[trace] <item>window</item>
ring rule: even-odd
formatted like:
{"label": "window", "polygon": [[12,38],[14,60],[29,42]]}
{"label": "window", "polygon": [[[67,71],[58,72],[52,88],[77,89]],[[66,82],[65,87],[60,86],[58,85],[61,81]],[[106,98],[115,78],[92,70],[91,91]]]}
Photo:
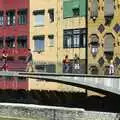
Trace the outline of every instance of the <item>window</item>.
{"label": "window", "polygon": [[35,25],[44,25],[44,10],[35,10],[37,11],[33,11],[33,14],[35,18]]}
{"label": "window", "polygon": [[54,35],[48,35],[49,41],[49,46],[52,47],[54,46]]}
{"label": "window", "polygon": [[27,48],[27,36],[19,36],[17,39],[17,44],[18,48]]}
{"label": "window", "polygon": [[86,30],[84,29],[74,29],[72,30],[64,30],[64,39],[63,44],[64,42],[63,47],[66,48],[84,48],[86,45]]}
{"label": "window", "polygon": [[4,15],[2,10],[1,12],[0,10],[0,25],[1,27],[4,23],[4,16],[2,15]]}
{"label": "window", "polygon": [[6,12],[7,16],[7,25],[14,25],[15,23],[15,10],[11,10]]}
{"label": "window", "polygon": [[3,48],[4,47],[3,42],[3,37],[0,37],[0,48]]}
{"label": "window", "polygon": [[44,51],[44,36],[43,35],[41,36],[35,36],[33,37],[34,41],[34,47],[35,51]]}
{"label": "window", "polygon": [[79,8],[74,8],[73,11],[73,16],[79,16],[80,15],[80,11]]}
{"label": "window", "polygon": [[6,47],[9,48],[14,48],[15,46],[15,37],[11,36],[9,37],[7,37],[6,40]]}
{"label": "window", "polygon": [[48,10],[50,22],[54,22],[54,9],[50,9]]}
{"label": "window", "polygon": [[98,16],[98,1],[96,0],[92,0],[91,2],[91,6],[90,17],[95,21]]}
{"label": "window", "polygon": [[18,23],[21,24],[27,24],[27,9],[22,9],[18,11]]}
{"label": "window", "polygon": [[114,0],[105,0],[104,3],[105,9],[104,10],[105,24],[105,25],[109,25],[110,24],[112,19],[113,19],[114,13],[114,3],[115,5]]}

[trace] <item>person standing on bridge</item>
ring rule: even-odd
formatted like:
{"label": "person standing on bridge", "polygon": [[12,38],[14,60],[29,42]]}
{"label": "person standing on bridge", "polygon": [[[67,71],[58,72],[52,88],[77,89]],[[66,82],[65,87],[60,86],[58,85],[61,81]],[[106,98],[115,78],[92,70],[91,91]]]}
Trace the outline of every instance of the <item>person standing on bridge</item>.
{"label": "person standing on bridge", "polygon": [[7,71],[8,70],[7,61],[8,54],[7,53],[4,49],[2,55],[3,66],[2,66],[1,70]]}
{"label": "person standing on bridge", "polygon": [[113,65],[113,60],[110,61],[109,71],[109,75],[114,75],[115,71],[114,64]]}
{"label": "person standing on bridge", "polygon": [[33,72],[34,71],[33,64],[33,59],[31,51],[31,49],[28,49],[28,53],[29,52],[27,57],[26,58],[27,67],[26,68],[26,72]]}
{"label": "person standing on bridge", "polygon": [[73,69],[73,73],[77,73],[75,74],[79,73],[80,75],[80,59],[77,54],[75,54],[74,59]]}
{"label": "person standing on bridge", "polygon": [[69,71],[70,66],[70,62],[67,54],[63,60],[63,72],[68,73]]}

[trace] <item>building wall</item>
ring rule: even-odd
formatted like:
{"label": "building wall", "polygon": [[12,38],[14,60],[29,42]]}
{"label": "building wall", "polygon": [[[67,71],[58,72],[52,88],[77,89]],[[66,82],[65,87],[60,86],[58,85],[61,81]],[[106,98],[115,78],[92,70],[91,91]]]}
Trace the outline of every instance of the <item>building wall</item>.
{"label": "building wall", "polygon": [[[61,3],[62,8],[60,12],[60,22],[59,26],[60,28],[60,32],[59,32],[61,37],[59,38],[63,38],[59,41],[58,46],[59,44],[59,62],[61,62],[65,56],[66,55],[70,56],[69,57],[69,59],[73,59],[75,55],[76,54],[77,54],[81,61],[80,65],[81,64],[83,64],[85,70],[85,63],[86,55],[85,57],[86,48],[78,47],[80,48],[63,48],[64,46],[63,47],[64,42],[63,44],[64,38],[64,32],[62,31],[69,29],[73,29],[71,30],[77,29],[86,28],[86,11],[85,13],[86,9],[86,0],[83,1],[79,0],[63,0],[63,3]],[[77,6],[78,8],[79,6],[80,11],[80,15],[74,17],[72,11],[73,13],[72,9],[73,5]],[[68,11],[65,7],[67,6],[64,5],[66,1],[71,3],[71,6],[68,6]],[[63,13],[67,12],[67,15],[70,17],[65,16],[65,14]],[[85,73],[85,71],[81,72],[84,73]],[[82,7],[82,11],[81,13],[81,9]],[[78,5],[77,3],[78,1]],[[74,1],[74,4],[73,3]],[[69,12],[70,11],[72,12]]]}
{"label": "building wall", "polygon": [[[23,61],[19,62],[21,61],[15,61],[19,59],[19,57],[23,57],[25,58],[28,54],[28,50],[26,49],[29,48],[29,1],[27,0],[19,0],[21,1],[15,0],[0,0],[0,11],[3,11],[4,13],[4,25],[2,26],[0,26],[0,37],[4,37],[3,41],[5,42],[6,37],[10,36],[14,36],[15,38],[15,47],[11,48],[7,48],[5,45],[3,48],[0,48],[0,57],[1,59],[3,50],[6,50],[9,58],[12,57],[13,59],[13,61],[7,60],[7,64],[8,68],[7,69],[11,71],[24,71],[26,67],[26,65]],[[28,89],[28,81],[26,80],[19,80],[19,81],[15,78],[0,78],[0,89]],[[20,10],[21,9],[27,9],[27,24],[22,25],[18,24],[18,10]],[[17,43],[17,37],[20,36],[25,36],[23,35],[27,36],[27,48],[21,48],[17,48],[16,41]],[[15,10],[15,24],[13,25],[7,25],[7,18],[6,11],[10,11],[8,10]],[[3,66],[4,62],[0,60],[0,69]]]}
{"label": "building wall", "polygon": [[[5,36],[3,37],[11,36],[15,36],[15,39],[17,39],[17,36],[24,35],[26,35],[28,40],[27,46],[29,47],[29,1],[27,0],[21,0],[20,2],[16,0],[0,0],[0,10],[4,11],[4,17],[6,17],[6,11],[9,10],[15,10],[16,17],[16,21],[15,25],[5,25],[0,27],[0,35],[1,37]],[[17,20],[18,16],[17,13],[19,9],[24,9],[22,8],[27,8],[28,12],[27,18],[28,16],[27,23],[28,24],[22,25],[18,25],[18,18]],[[17,49],[17,47],[13,48],[11,48],[9,49],[8,47],[7,51],[10,56],[14,56],[16,59],[16,55],[17,57],[20,56],[26,56],[27,54],[27,49],[23,48],[25,49]],[[6,20],[4,18],[4,24],[6,24]],[[2,49],[0,49],[0,53],[2,54]]]}
{"label": "building wall", "polygon": [[[51,62],[56,63],[57,59],[56,55],[57,49],[57,42],[58,38],[57,33],[57,1],[55,0],[53,0],[49,2],[49,0],[44,1],[42,0],[37,0],[37,2],[33,1],[30,2],[30,21],[31,19],[30,24],[30,46],[33,52],[33,55],[34,61],[38,61]],[[35,35],[44,35],[45,37],[45,47],[44,45],[45,49],[44,52],[38,53],[39,52],[35,52],[33,36]],[[45,11],[44,20],[44,25],[40,26],[35,26],[35,19],[33,13],[34,10],[43,10]],[[48,13],[48,9],[52,9],[50,8],[54,8],[55,17],[55,21],[52,23],[50,23]],[[54,35],[54,47],[49,47],[49,43],[48,36],[49,35],[52,34]]]}
{"label": "building wall", "polygon": [[[114,15],[112,20],[110,24],[111,25],[105,25],[104,10],[105,9],[104,5],[104,1],[101,1],[97,2],[98,6],[98,16],[94,22],[93,19],[90,18],[91,6],[91,2],[92,1],[88,0],[88,73],[91,73],[90,68],[91,65],[95,66],[94,65],[98,67],[98,73],[96,74],[105,74],[105,66],[109,66],[110,62],[110,60],[107,60],[104,53],[104,37],[106,33],[112,33],[114,36],[115,37],[113,45],[114,47],[113,56],[112,60],[113,58],[114,64],[115,62],[115,58],[118,57],[119,59],[120,54],[119,50],[120,48],[119,44],[120,38],[120,30],[119,32],[115,32],[114,30],[114,26],[117,24],[119,24],[120,26],[120,9],[119,4],[120,6],[119,0],[117,0],[115,1],[114,10]],[[97,35],[99,39],[99,45],[97,55],[95,56],[92,55],[91,52],[90,35],[92,34],[97,34]],[[98,29],[101,24],[103,25],[104,29],[102,33],[101,32],[100,33]],[[101,57],[103,57],[104,61],[103,65],[100,65],[99,62],[98,62]],[[117,72],[119,71],[118,67],[120,66],[116,65],[115,66],[115,70],[116,74],[120,74]]]}
{"label": "building wall", "polygon": [[[30,47],[32,50],[33,55],[34,65],[54,64],[56,65],[56,71],[54,72],[58,72],[61,73],[62,71],[62,62],[66,54],[69,56],[69,59],[73,59],[73,58],[76,52],[78,56],[79,56],[83,63],[85,62],[85,48],[76,48],[64,49],[63,46],[63,30],[66,29],[75,29],[86,28],[85,21],[85,16],[83,17],[79,17],[63,19],[63,1],[57,0],[53,0],[49,2],[49,0],[44,1],[42,0],[38,0],[36,1],[30,1]],[[74,87],[63,85],[65,84],[52,83],[42,82],[37,80],[33,80],[29,79],[29,89],[39,89],[58,90],[66,90],[65,88],[72,90],[73,88]],[[40,52],[36,52],[35,49],[34,45],[35,43],[33,37],[36,35],[44,35],[45,37],[45,50]],[[44,25],[41,25],[35,26],[34,21],[35,23],[35,17],[32,13],[36,10],[44,10]],[[52,9],[50,8],[54,8],[54,22],[51,23],[49,22],[48,9]],[[49,41],[48,36],[49,34],[53,34],[54,36],[54,45],[53,47],[49,47]],[[76,89],[75,87],[74,89]]]}

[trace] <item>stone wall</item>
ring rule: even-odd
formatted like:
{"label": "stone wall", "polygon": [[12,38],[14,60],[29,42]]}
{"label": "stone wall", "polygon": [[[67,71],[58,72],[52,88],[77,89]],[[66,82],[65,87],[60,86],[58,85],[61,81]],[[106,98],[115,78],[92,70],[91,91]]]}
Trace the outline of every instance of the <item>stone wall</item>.
{"label": "stone wall", "polygon": [[83,110],[85,109],[73,108],[56,107],[50,106],[41,106],[29,104],[30,105],[20,104],[16,104],[4,103],[0,103],[0,116],[4,116],[9,118],[13,117],[14,118],[21,118],[21,120],[24,120],[22,119],[27,118],[28,120],[32,119],[37,120],[118,120],[120,119],[116,118],[120,116],[116,113],[109,113],[101,112],[87,111]]}

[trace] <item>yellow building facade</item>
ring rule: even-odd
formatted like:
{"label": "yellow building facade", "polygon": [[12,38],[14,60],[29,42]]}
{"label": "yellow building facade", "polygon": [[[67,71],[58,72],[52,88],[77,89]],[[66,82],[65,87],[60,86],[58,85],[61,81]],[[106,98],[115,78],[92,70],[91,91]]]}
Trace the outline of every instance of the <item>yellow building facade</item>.
{"label": "yellow building facade", "polygon": [[104,75],[105,74],[109,74],[109,66],[111,63],[112,60],[114,62],[112,62],[115,68],[115,74],[120,74],[120,64],[119,66],[120,62],[120,0],[88,0],[88,73],[91,74],[100,74]]}
{"label": "yellow building facade", "polygon": [[[64,1],[58,0],[39,0],[33,1],[34,0],[30,1],[30,47],[32,51],[34,64],[35,71],[42,72],[55,72],[59,73],[63,72],[63,64],[62,62],[66,54],[67,56],[68,54],[69,59],[73,59],[75,54],[76,54],[80,57],[81,63],[81,64],[85,65],[85,42],[86,38],[85,34],[86,34],[84,31],[82,38],[80,38],[84,40],[84,47],[68,47],[64,46],[65,32],[66,31],[71,29],[73,34],[73,30],[82,31],[86,28],[86,25],[85,16],[79,16],[79,15],[74,17],[64,18]],[[43,83],[36,80],[29,80],[29,89],[40,89],[59,90],[66,90],[71,90],[75,89],[73,87],[55,83],[49,83],[43,82]],[[68,1],[72,2],[72,0]],[[86,70],[82,71],[85,72],[85,71]]]}

